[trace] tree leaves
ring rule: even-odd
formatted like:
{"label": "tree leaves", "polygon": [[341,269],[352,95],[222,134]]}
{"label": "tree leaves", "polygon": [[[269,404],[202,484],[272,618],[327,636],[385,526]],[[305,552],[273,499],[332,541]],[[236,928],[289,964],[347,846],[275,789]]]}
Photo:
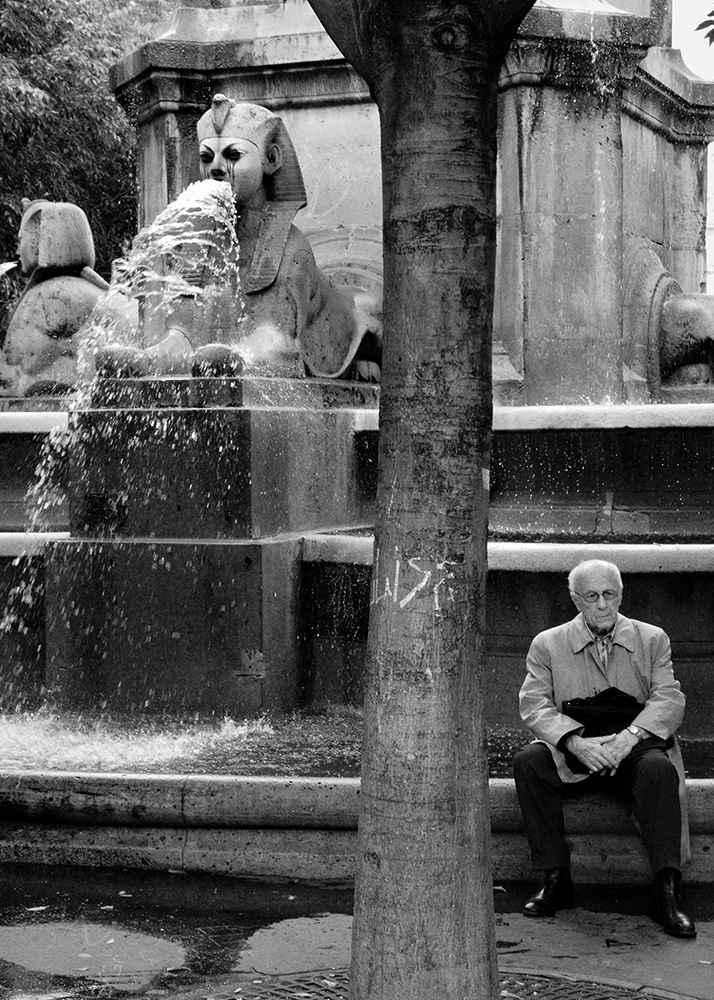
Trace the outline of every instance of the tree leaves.
{"label": "tree leaves", "polygon": [[696,28],[697,31],[702,30],[709,29],[704,36],[708,39],[711,46],[714,42],[714,9],[708,15],[706,20],[702,21]]}

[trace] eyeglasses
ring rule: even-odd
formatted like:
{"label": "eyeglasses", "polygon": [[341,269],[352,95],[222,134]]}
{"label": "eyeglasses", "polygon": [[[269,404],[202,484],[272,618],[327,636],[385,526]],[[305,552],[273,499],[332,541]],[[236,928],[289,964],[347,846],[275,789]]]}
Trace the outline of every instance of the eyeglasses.
{"label": "eyeglasses", "polygon": [[590,591],[584,594],[578,592],[580,597],[587,603],[591,604],[597,602],[600,596],[607,602],[614,601],[620,597],[620,591],[606,590],[602,592]]}

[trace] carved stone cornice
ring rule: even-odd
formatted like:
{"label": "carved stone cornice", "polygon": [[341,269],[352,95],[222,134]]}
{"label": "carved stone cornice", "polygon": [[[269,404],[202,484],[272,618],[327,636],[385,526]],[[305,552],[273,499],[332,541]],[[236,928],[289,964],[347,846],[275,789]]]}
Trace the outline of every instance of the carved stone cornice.
{"label": "carved stone cornice", "polygon": [[519,32],[506,57],[500,79],[501,90],[519,86],[544,86],[566,90],[586,90],[605,99],[622,89],[623,82],[631,79],[637,66],[645,56],[649,47],[661,39],[666,17],[666,0],[654,4],[651,16],[625,13],[616,9],[604,0],[589,0],[576,6],[567,0],[541,0],[522,21]]}
{"label": "carved stone cornice", "polygon": [[369,102],[369,91],[363,79],[349,66],[304,0],[285,5],[261,3],[230,3],[225,0],[187,0],[176,10],[172,23],[162,36],[142,46],[113,67],[109,79],[117,98],[136,124],[143,124],[166,112],[191,114],[205,109],[212,93],[222,90],[223,81],[231,80],[231,90],[239,86],[242,99],[282,108],[315,105]]}
{"label": "carved stone cornice", "polygon": [[624,114],[655,132],[665,136],[671,142],[701,145],[714,140],[714,83],[697,78],[684,64],[679,50],[654,48],[637,68],[630,84],[624,94],[622,109]]}
{"label": "carved stone cornice", "polygon": [[519,37],[514,41],[505,59],[498,86],[502,91],[521,86],[546,86],[558,89],[576,91],[585,89],[607,97],[631,79],[647,51],[645,46],[638,44],[611,44],[600,47],[584,39],[559,37],[549,38]]}
{"label": "carved stone cornice", "polygon": [[308,64],[300,66],[284,66],[260,67],[223,65],[206,71],[147,65],[139,75],[117,87],[115,95],[135,125],[142,125],[165,113],[202,113],[210,103],[211,95],[224,89],[224,81],[230,80],[232,90],[239,86],[242,100],[258,102],[267,107],[276,108],[364,103],[371,100],[364,80],[343,60],[327,64]]}

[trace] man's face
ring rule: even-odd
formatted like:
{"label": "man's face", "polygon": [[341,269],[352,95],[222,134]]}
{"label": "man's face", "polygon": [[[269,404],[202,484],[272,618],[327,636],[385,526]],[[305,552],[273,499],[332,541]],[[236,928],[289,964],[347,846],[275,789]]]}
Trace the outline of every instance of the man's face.
{"label": "man's face", "polygon": [[581,573],[576,582],[576,591],[571,596],[576,606],[589,626],[595,631],[603,633],[609,631],[616,622],[622,595],[617,579],[613,572],[607,568],[594,567]]}
{"label": "man's face", "polygon": [[217,137],[202,140],[200,144],[200,171],[202,179],[226,180],[230,183],[238,207],[260,207],[257,203],[263,199],[263,180],[266,169],[265,157],[257,145],[249,140],[237,137]]}

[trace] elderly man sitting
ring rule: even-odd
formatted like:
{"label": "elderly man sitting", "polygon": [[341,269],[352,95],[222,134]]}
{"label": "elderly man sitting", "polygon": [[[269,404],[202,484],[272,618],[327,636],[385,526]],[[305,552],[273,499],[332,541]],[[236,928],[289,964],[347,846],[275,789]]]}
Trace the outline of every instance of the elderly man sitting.
{"label": "elderly man sitting", "polygon": [[579,613],[573,620],[537,634],[527,656],[527,675],[520,692],[520,715],[537,739],[517,753],[514,760],[515,781],[534,866],[545,871],[544,886],[525,904],[524,913],[532,917],[550,916],[573,905],[569,850],[564,834],[562,795],[578,782],[589,790],[607,788],[623,790],[632,795],[635,816],[654,872],[654,917],[669,935],[690,938],[696,935],[695,925],[683,908],[676,891],[681,877],[682,813],[680,803],[680,776],[669,755],[684,712],[685,698],[673,673],[669,638],[661,628],[619,615],[623,583],[617,565],[592,559],[579,564],[568,577],[570,595]]}

